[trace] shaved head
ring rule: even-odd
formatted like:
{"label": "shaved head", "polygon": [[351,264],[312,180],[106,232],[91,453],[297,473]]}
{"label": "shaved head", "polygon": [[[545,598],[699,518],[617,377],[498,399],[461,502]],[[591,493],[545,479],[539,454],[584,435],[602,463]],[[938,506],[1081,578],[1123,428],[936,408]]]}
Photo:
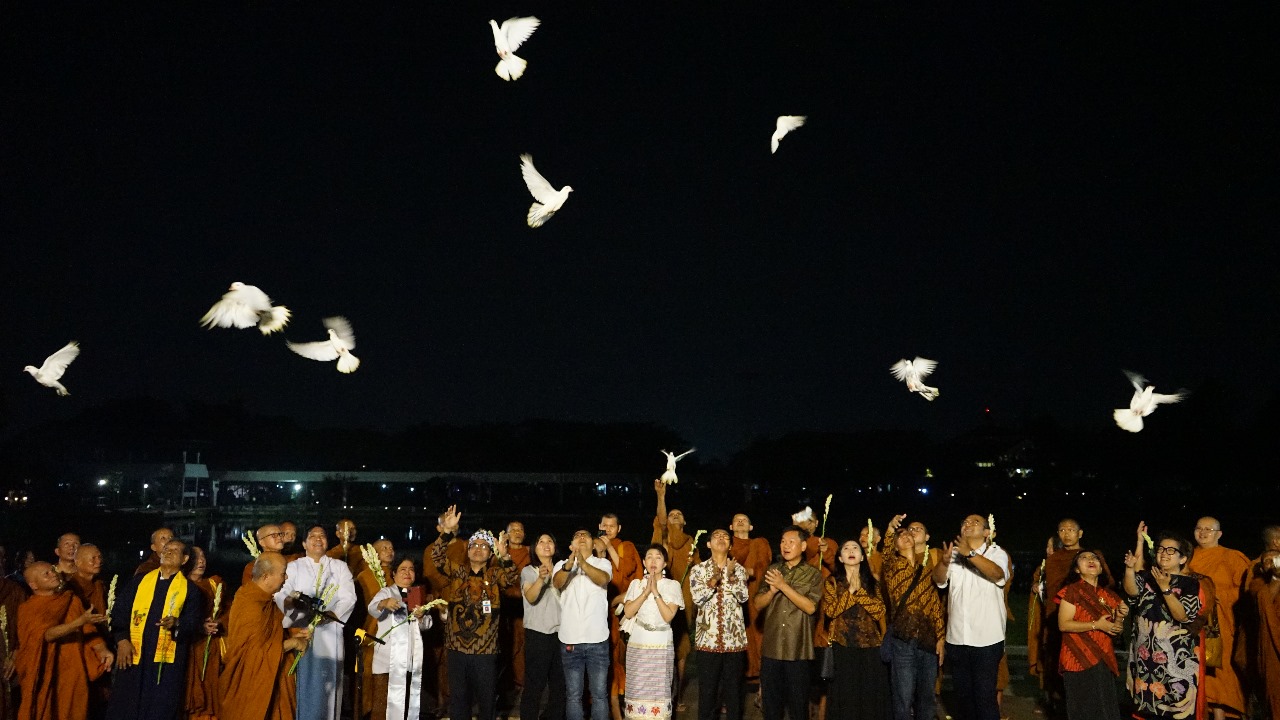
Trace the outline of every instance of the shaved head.
{"label": "shaved head", "polygon": [[252,572],[252,579],[256,581],[271,573],[278,571],[285,566],[284,557],[277,552],[267,551],[263,551],[255,561]]}
{"label": "shaved head", "polygon": [[259,528],[256,532],[256,536],[259,546],[265,551],[271,551],[278,552],[282,550],[285,544],[284,533],[280,526],[273,524],[268,524]]}
{"label": "shaved head", "polygon": [[1195,526],[1193,536],[1198,546],[1206,549],[1218,546],[1222,534],[1220,522],[1215,518],[1210,516],[1200,517]]}

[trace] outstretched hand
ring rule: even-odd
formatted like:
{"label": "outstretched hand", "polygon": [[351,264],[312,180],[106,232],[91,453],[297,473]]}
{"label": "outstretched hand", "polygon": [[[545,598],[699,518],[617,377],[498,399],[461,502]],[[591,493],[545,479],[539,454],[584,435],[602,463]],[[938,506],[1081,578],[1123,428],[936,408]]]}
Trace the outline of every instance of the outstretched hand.
{"label": "outstretched hand", "polygon": [[939,560],[939,564],[943,566],[949,566],[954,559],[958,542],[958,538],[956,543],[951,543],[943,542],[941,548]]}

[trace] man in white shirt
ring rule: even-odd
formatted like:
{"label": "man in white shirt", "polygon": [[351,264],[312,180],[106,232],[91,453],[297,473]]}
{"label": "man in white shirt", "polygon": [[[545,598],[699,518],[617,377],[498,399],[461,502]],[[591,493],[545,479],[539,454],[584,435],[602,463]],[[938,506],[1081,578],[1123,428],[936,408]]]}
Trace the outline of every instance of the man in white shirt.
{"label": "man in white shirt", "polygon": [[996,689],[999,662],[1004,652],[1005,629],[1007,617],[1002,586],[1007,582],[1008,553],[988,540],[990,533],[987,520],[978,515],[968,515],[954,544],[944,543],[940,559],[933,571],[933,579],[938,588],[949,588],[949,599],[945,651],[945,658],[951,669],[957,704],[953,711],[961,720],[1000,720]]}
{"label": "man in white shirt", "polygon": [[591,707],[591,720],[608,720],[608,671],[610,661],[607,586],[612,574],[612,566],[608,558],[598,558],[593,555],[594,539],[589,531],[581,529],[574,533],[570,546],[570,557],[554,566],[553,585],[560,593],[560,623],[557,635],[561,646],[560,650],[566,685],[566,720],[583,720],[582,699],[585,672],[590,683]]}

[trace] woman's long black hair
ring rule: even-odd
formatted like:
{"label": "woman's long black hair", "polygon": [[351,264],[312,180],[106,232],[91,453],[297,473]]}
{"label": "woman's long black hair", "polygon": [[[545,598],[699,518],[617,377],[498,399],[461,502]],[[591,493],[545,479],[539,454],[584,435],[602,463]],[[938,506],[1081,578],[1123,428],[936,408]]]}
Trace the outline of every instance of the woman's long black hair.
{"label": "woman's long black hair", "polygon": [[[861,585],[869,594],[875,596],[878,589],[877,582],[871,570],[867,554],[864,548],[863,553],[863,559],[858,568]],[[836,564],[836,571],[832,576],[835,580],[838,590],[847,590],[849,585],[847,577],[847,571],[841,563],[837,553]],[[838,547],[843,548],[844,543],[853,542],[860,545],[860,540],[852,539],[840,543]]]}

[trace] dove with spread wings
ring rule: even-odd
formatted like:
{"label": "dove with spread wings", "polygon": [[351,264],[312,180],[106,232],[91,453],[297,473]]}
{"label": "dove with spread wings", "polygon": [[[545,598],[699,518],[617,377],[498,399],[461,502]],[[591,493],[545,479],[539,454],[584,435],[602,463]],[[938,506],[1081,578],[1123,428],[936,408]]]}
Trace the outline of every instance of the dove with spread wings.
{"label": "dove with spread wings", "polygon": [[520,155],[522,175],[530,193],[536,201],[530,207],[527,216],[528,227],[536,228],[541,226],[562,208],[573,188],[567,185],[557,191],[551,185],[534,167],[531,155],[525,154]]}
{"label": "dove with spread wings", "polygon": [[1143,417],[1151,415],[1159,404],[1179,403],[1187,394],[1185,390],[1180,390],[1174,394],[1155,394],[1154,389],[1142,375],[1125,370],[1125,374],[1135,389],[1129,408],[1115,409],[1112,414],[1117,425],[1124,430],[1135,433],[1141,431],[1144,427]]}
{"label": "dove with spread wings", "polygon": [[527,62],[513,53],[532,35],[541,23],[537,17],[514,17],[505,20],[500,27],[494,19],[489,21],[494,37],[495,48],[500,59],[495,69],[496,74],[506,81],[517,80],[522,76],[527,66]]}
{"label": "dove with spread wings", "polygon": [[355,338],[351,325],[345,317],[335,316],[322,319],[322,323],[326,328],[329,336],[327,340],[303,343],[287,342],[289,349],[303,357],[324,362],[337,361],[337,371],[344,373],[352,373],[360,366],[360,360],[351,353],[355,346]]}
{"label": "dove with spread wings", "polygon": [[780,142],[788,133],[804,125],[808,116],[778,116],[776,123],[776,128],[774,133],[771,138],[771,153],[776,153]]}
{"label": "dove with spread wings", "polygon": [[666,469],[659,479],[666,484],[672,484],[678,482],[676,471],[677,462],[684,457],[694,452],[697,448],[692,448],[678,455],[664,450],[659,451],[666,456]]}
{"label": "dove with spread wings", "polygon": [[41,367],[37,368],[29,365],[24,367],[24,371],[32,375],[35,380],[41,385],[55,389],[59,396],[68,396],[69,392],[59,381],[72,361],[76,359],[80,352],[78,342],[72,341],[56,352],[47,357]]}
{"label": "dove with spread wings", "polygon": [[918,356],[912,360],[902,359],[891,366],[891,372],[896,379],[905,382],[909,391],[920,394],[924,399],[931,401],[938,397],[940,392],[937,388],[928,386],[923,383],[923,378],[931,374],[937,365],[936,361],[925,359]]}
{"label": "dove with spread wings", "polygon": [[219,327],[243,329],[257,326],[264,336],[280,330],[287,324],[291,313],[285,306],[273,306],[270,297],[257,287],[240,282],[233,282],[228,291],[201,319],[201,324],[207,328]]}

